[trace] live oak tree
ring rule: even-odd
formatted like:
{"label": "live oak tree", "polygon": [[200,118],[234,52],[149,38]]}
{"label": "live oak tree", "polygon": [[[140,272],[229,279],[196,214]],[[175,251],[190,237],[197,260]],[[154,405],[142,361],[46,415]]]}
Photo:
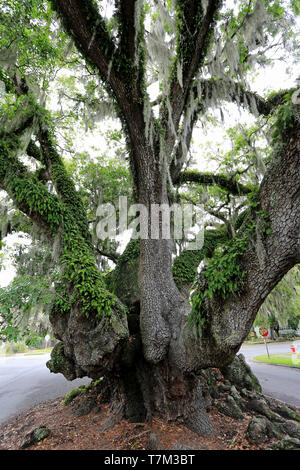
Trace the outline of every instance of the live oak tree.
{"label": "live oak tree", "polygon": [[[5,24],[15,25],[13,38],[8,27],[2,45],[3,57],[0,77],[7,95],[1,107],[0,182],[18,209],[28,216],[46,235],[54,250],[61,276],[55,283],[56,295],[51,307],[50,319],[58,342],[47,365],[52,372],[61,372],[69,379],[86,376],[96,379],[103,377],[100,394],[111,402],[112,422],[124,416],[132,420],[150,419],[156,413],[181,420],[198,433],[213,433],[213,428],[206,413],[208,392],[204,369],[225,367],[231,363],[250,330],[258,310],[270,292],[289,270],[300,261],[299,223],[300,175],[299,111],[294,90],[287,90],[263,98],[251,90],[245,77],[255,64],[262,66],[268,62],[268,51],[279,45],[292,53],[294,14],[300,13],[296,2],[241,1],[235,10],[228,7],[227,2],[186,0],[162,1],[120,0],[111,2],[68,0],[53,0],[50,5],[38,1],[9,3],[0,10]],[[97,84],[90,93],[98,92],[99,80],[105,87],[94,100],[76,99],[97,111],[97,105],[111,101],[127,140],[134,198],[150,212],[151,204],[170,204],[187,195],[176,188],[189,186],[214,188],[212,195],[216,203],[206,205],[207,212],[219,223],[206,228],[202,250],[183,250],[173,262],[173,240],[160,239],[132,240],[118,261],[114,270],[105,276],[98,270],[86,206],[66,168],[55,138],[55,120],[45,108],[45,93],[58,67],[72,66],[72,60],[92,72]],[[233,173],[204,173],[186,168],[195,124],[212,108],[225,102],[232,102],[271,122],[272,137],[263,175],[251,172],[257,153]],[[153,100],[148,88],[155,77],[159,82],[159,91]],[[36,163],[30,167],[20,157],[25,154]],[[198,267],[204,259],[205,265],[198,276]],[[74,43],[77,51],[68,57]]]}

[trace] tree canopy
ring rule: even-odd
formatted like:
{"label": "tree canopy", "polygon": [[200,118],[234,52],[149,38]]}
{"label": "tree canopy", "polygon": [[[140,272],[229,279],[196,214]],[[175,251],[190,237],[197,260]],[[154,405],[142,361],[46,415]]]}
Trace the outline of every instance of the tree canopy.
{"label": "tree canopy", "polygon": [[[212,429],[203,413],[205,406],[199,397],[201,380],[196,374],[206,367],[223,367],[230,363],[249,332],[259,309],[268,295],[288,271],[300,262],[299,218],[299,102],[296,78],[290,88],[273,91],[262,96],[251,85],[255,73],[264,70],[278,60],[288,60],[292,71],[297,51],[298,1],[243,0],[239,2],[206,0],[120,0],[112,1],[80,0],[0,1],[0,185],[13,207],[8,217],[6,198],[2,200],[3,236],[10,232],[23,230],[33,238],[33,253],[19,263],[19,273],[10,293],[18,292],[19,281],[27,308],[36,296],[35,288],[27,290],[29,274],[33,277],[43,302],[49,303],[49,317],[58,342],[47,367],[72,379],[86,375],[94,378],[107,377],[107,388],[127,415],[139,419],[152,413],[155,406],[172,414],[172,405],[163,399],[173,380],[184,385],[174,416],[183,413],[190,426],[198,431]],[[190,249],[189,229],[182,239],[158,237],[130,241],[122,253],[120,239],[98,240],[97,229],[99,204],[113,203],[116,207],[120,196],[127,196],[128,204],[136,203],[150,211],[153,206],[189,203],[204,210],[202,249]],[[212,136],[223,120],[225,124],[224,144],[204,146],[200,125],[211,129]],[[6,326],[12,327],[12,313],[18,306],[12,294]],[[253,117],[233,120],[239,111]],[[153,220],[152,214],[146,223],[149,231]],[[122,382],[121,392],[115,392],[118,381]],[[37,260],[43,251],[45,263]]]}

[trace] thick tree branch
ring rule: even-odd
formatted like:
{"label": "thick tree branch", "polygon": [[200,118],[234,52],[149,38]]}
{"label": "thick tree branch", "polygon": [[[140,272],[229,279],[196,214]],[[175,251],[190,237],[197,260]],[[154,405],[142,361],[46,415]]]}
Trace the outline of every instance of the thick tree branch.
{"label": "thick tree branch", "polygon": [[102,256],[103,256],[109,259],[115,263],[117,263],[120,258],[121,255],[119,253],[115,252],[109,252],[105,250],[101,249],[97,247],[95,247],[96,252]]}
{"label": "thick tree branch", "polygon": [[[78,0],[53,0],[52,5],[62,18],[64,26],[68,34],[72,37],[77,48],[83,55],[99,72],[102,79],[111,91],[118,106],[118,113],[122,123],[126,126],[131,146],[131,152],[133,171],[134,175],[139,175],[141,170],[139,159],[143,153],[142,149],[148,145],[145,131],[147,127],[144,116],[144,106],[146,98],[143,91],[143,75],[144,71],[142,65],[142,51],[136,52],[136,24],[135,19],[138,14],[135,10],[137,1],[123,1],[119,3],[119,20],[126,31],[126,35],[120,31],[120,41],[118,49],[107,31],[105,21],[101,16],[92,0],[82,2]],[[148,158],[152,167],[155,163],[153,156],[149,150]],[[138,34],[143,35],[142,27]],[[153,114],[150,120],[153,124]],[[138,54],[138,61],[134,60]]]}
{"label": "thick tree branch", "polygon": [[33,158],[39,162],[41,163],[43,159],[40,147],[38,147],[36,143],[32,140],[31,140],[26,150],[27,155]]}
{"label": "thick tree branch", "polygon": [[223,213],[222,214],[221,209],[217,210],[214,210],[208,207],[205,207],[205,211],[209,214],[218,219],[222,221],[225,225],[227,229],[228,236],[229,238],[233,238],[234,234],[234,229],[231,223],[227,218],[226,214]]}
{"label": "thick tree branch", "polygon": [[42,229],[52,242],[62,222],[62,212],[60,204],[56,196],[49,193],[43,184],[37,180],[17,158],[14,153],[14,147],[10,148],[8,143],[1,141],[0,146],[0,185],[2,189],[6,191],[13,200],[16,207],[26,215]]}
{"label": "thick tree branch", "polygon": [[[15,206],[32,220],[39,227],[43,230],[53,244],[57,246],[60,263],[63,273],[62,277],[65,295],[69,297],[69,303],[63,302],[64,308],[61,304],[61,294],[58,295],[53,304],[51,314],[51,321],[55,324],[57,337],[67,343],[70,332],[76,344],[70,349],[64,348],[63,359],[59,363],[59,367],[53,356],[47,366],[54,372],[62,372],[70,381],[79,376],[98,374],[109,367],[109,362],[114,363],[115,357],[120,351],[120,343],[124,342],[128,336],[128,328],[124,310],[117,298],[107,291],[102,277],[96,265],[92,248],[83,236],[81,228],[68,205],[59,200],[57,196],[50,194],[46,188],[16,157],[16,153],[18,145],[18,137],[11,135],[0,140],[0,187],[7,192],[14,202]],[[79,365],[75,364],[72,358],[74,354],[81,358],[82,352],[74,352],[74,348],[81,345],[84,337],[87,345],[96,340],[97,356],[96,364],[82,361]],[[88,316],[94,319],[90,322],[86,321]]]}
{"label": "thick tree branch", "polygon": [[[199,100],[199,113],[203,105],[203,100],[205,108],[214,106],[219,102],[224,100],[225,101],[234,102],[247,108],[251,113],[263,115],[267,116],[278,106],[284,102],[283,99],[286,94],[293,90],[284,90],[272,95],[269,99],[265,99],[255,92],[247,89],[241,84],[229,79],[217,78],[212,78],[205,80],[200,80],[197,86],[193,87],[194,98]],[[200,89],[201,96],[199,96],[199,91]]]}
{"label": "thick tree branch", "polygon": [[[188,98],[192,83],[204,59],[208,49],[215,22],[216,15],[221,5],[221,1],[208,0],[206,11],[203,11],[202,3],[195,0],[188,0],[186,1],[178,0],[176,5],[177,9],[178,32],[177,35],[177,55],[176,60],[173,66],[172,79],[170,86],[169,103],[166,103],[162,113],[162,121],[166,123],[171,120],[173,129],[178,130],[180,119]],[[166,136],[167,148],[172,149],[173,143],[175,138],[169,125],[167,127],[168,131]],[[182,80],[181,84],[178,75],[177,68],[181,69]]]}
{"label": "thick tree branch", "polygon": [[[205,366],[226,363],[235,354],[249,332],[258,311],[267,296],[288,271],[300,261],[300,222],[299,211],[300,185],[300,160],[299,117],[295,108],[295,114],[290,119],[288,129],[283,133],[281,142],[274,150],[274,157],[263,180],[257,198],[259,206],[257,210],[247,211],[242,225],[234,238],[222,253],[212,258],[215,262],[210,265],[211,270],[205,270],[200,273],[197,294],[203,300],[195,307],[203,324],[192,330],[187,324],[181,323],[181,338],[178,344],[186,345],[179,352],[175,351],[176,361],[189,370],[198,370],[200,365],[204,368],[203,357],[206,357]],[[226,276],[225,272],[233,255],[235,260]],[[268,230],[264,227],[267,220]],[[185,360],[181,357],[185,354]]]}
{"label": "thick tree branch", "polygon": [[83,55],[92,65],[97,67],[102,77],[106,81],[110,81],[109,79],[113,72],[113,67],[110,68],[110,63],[116,51],[116,48],[107,30],[105,21],[101,16],[95,4],[92,0],[87,0],[83,2],[79,0],[52,0],[52,7],[59,15],[67,32],[72,38],[78,49]]}
{"label": "thick tree branch", "polygon": [[38,180],[42,181],[50,177],[62,202],[67,206],[78,226],[84,239],[91,244],[91,237],[89,230],[88,222],[82,201],[77,193],[73,182],[66,171],[62,160],[57,152],[52,138],[45,122],[39,122],[40,118],[34,115],[38,108],[33,97],[27,96],[28,88],[24,79],[22,79],[22,87],[15,87],[15,91],[22,103],[26,99],[27,105],[22,111],[25,117],[29,116],[25,122],[21,124],[19,129],[15,130],[16,136],[22,133],[26,127],[32,124],[33,121],[36,120],[37,132],[40,148],[31,140],[26,150],[28,155],[34,158],[45,165],[45,168],[41,168],[36,175]]}
{"label": "thick tree branch", "polygon": [[72,215],[83,237],[87,242],[91,243],[91,235],[90,235],[88,222],[82,201],[77,192],[74,184],[67,172],[60,156],[56,150],[55,145],[51,136],[44,123],[39,126],[38,137],[40,143],[42,155],[42,160],[48,171],[56,189],[58,195],[61,200],[66,206]]}
{"label": "thick tree branch", "polygon": [[31,98],[25,97],[18,104],[18,109],[14,117],[8,118],[4,115],[0,120],[0,138],[6,136],[15,134],[19,136],[22,135],[25,130],[32,126],[34,118],[36,111],[36,107]]}
{"label": "thick tree branch", "polygon": [[[88,62],[99,71],[102,79],[112,92],[117,101],[123,115],[127,121],[127,107],[134,101],[136,105],[142,98],[143,69],[140,65],[141,50],[137,51],[137,47],[141,41],[143,30],[136,31],[136,18],[138,14],[136,10],[137,0],[132,1],[124,0],[118,2],[119,38],[118,47],[109,33],[106,22],[98,10],[94,1],[90,0],[83,2],[79,0],[52,0],[53,7],[63,19],[63,24],[67,32],[72,38],[76,46]],[[138,42],[136,37],[137,33],[140,37]]]}
{"label": "thick tree branch", "polygon": [[137,7],[137,0],[118,0],[118,16],[120,36],[120,43],[119,48],[121,54],[125,54],[132,63],[137,62],[136,59],[137,52],[136,49],[139,45],[136,37],[137,32],[136,29],[136,16],[138,16],[140,12],[136,11]]}
{"label": "thick tree branch", "polygon": [[230,193],[234,195],[240,196],[244,196],[248,194],[253,191],[253,187],[244,185],[238,182],[234,177],[230,177],[225,175],[219,175],[208,173],[201,173],[197,171],[191,170],[186,170],[181,173],[178,179],[174,184],[181,185],[187,183],[197,183],[205,186],[216,185]]}

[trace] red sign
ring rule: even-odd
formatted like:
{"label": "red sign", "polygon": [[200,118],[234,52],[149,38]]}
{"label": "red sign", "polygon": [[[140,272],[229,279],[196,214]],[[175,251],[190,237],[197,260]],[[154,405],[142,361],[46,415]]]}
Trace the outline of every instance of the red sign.
{"label": "red sign", "polygon": [[268,336],[268,329],[265,327],[260,327],[259,330],[260,335],[264,337]]}

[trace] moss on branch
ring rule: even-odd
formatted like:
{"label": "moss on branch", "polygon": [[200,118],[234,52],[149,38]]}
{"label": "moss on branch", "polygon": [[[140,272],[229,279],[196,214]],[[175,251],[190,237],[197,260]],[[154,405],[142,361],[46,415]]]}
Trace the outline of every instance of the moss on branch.
{"label": "moss on branch", "polygon": [[[108,292],[103,280],[103,277],[96,266],[92,248],[83,235],[82,229],[77,222],[80,215],[80,209],[75,216],[75,207],[60,200],[54,195],[49,193],[46,187],[32,174],[27,169],[18,159],[16,155],[19,147],[19,136],[11,135],[0,140],[0,185],[12,198],[17,208],[23,212],[45,231],[52,242],[58,237],[60,263],[63,268],[63,280],[66,286],[65,298],[59,295],[56,301],[56,313],[61,306],[61,313],[68,311],[71,307],[75,307],[79,314],[99,318],[104,315],[110,316],[113,309],[121,313],[125,311],[118,300],[112,293]],[[60,160],[57,164],[59,171],[63,171]]]}
{"label": "moss on branch", "polygon": [[[83,55],[86,60],[93,66],[98,66],[100,72],[105,76],[107,72],[109,60],[112,58],[115,52],[115,47],[109,32],[105,21],[100,14],[96,0],[85,0],[84,2],[76,0],[72,0],[68,2],[61,0],[51,0],[52,7],[57,13],[68,35],[73,38],[77,48]],[[101,50],[101,60],[95,63],[95,57]]]}
{"label": "moss on branch", "polygon": [[[220,250],[217,249],[205,268],[201,273],[202,278],[200,283],[197,281],[197,286],[192,298],[192,310],[190,319],[194,323],[198,325],[204,326],[205,321],[204,310],[205,312],[204,303],[206,298],[212,299],[215,297],[222,299],[226,299],[231,294],[237,292],[241,287],[245,273],[241,267],[240,262],[241,257],[245,252],[256,225],[254,221],[250,219],[243,230],[225,244],[223,244]],[[205,280],[205,286],[203,283]]]}
{"label": "moss on branch", "polygon": [[74,184],[67,172],[61,157],[57,152],[55,147],[54,140],[49,130],[45,130],[45,124],[43,124],[43,129],[41,125],[38,135],[41,146],[43,163],[44,163],[50,174],[58,195],[62,202],[67,207],[73,218],[83,237],[87,242],[91,243],[91,237],[87,218],[83,203],[77,192]]}
{"label": "moss on branch", "polygon": [[195,170],[188,170],[181,172],[176,183],[177,185],[181,185],[187,183],[195,183],[200,184],[206,186],[215,185],[220,187],[225,190],[231,194],[240,196],[250,194],[254,189],[253,185],[244,185],[238,182],[236,178],[225,175],[219,174],[219,175],[208,173],[201,173]]}
{"label": "moss on branch", "polygon": [[[229,101],[245,107],[252,113],[267,116],[273,112],[277,107],[283,104],[287,95],[296,90],[282,90],[270,94],[266,99],[257,93],[246,88],[242,83],[226,78],[213,78],[200,80],[200,86],[193,86],[193,93],[194,99],[199,99],[199,111],[203,105],[203,101],[206,107],[215,106],[216,101]],[[198,95],[199,87],[201,90],[201,96]]]}
{"label": "moss on branch", "polygon": [[228,241],[228,237],[226,228],[222,228],[219,230],[206,230],[204,237],[204,243],[202,249],[198,250],[183,250],[179,256],[174,260],[173,267],[173,274],[174,280],[179,290],[181,290],[186,287],[191,287],[197,276],[197,270],[199,265],[204,258],[210,258],[213,254],[216,247]]}
{"label": "moss on branch", "polygon": [[19,137],[14,134],[0,140],[0,183],[2,188],[8,193],[15,203],[16,207],[24,213],[45,230],[47,234],[50,238],[54,238],[62,222],[62,208],[56,196],[49,193],[45,187],[34,175],[30,174],[25,166],[17,159],[16,154],[19,147]]}

